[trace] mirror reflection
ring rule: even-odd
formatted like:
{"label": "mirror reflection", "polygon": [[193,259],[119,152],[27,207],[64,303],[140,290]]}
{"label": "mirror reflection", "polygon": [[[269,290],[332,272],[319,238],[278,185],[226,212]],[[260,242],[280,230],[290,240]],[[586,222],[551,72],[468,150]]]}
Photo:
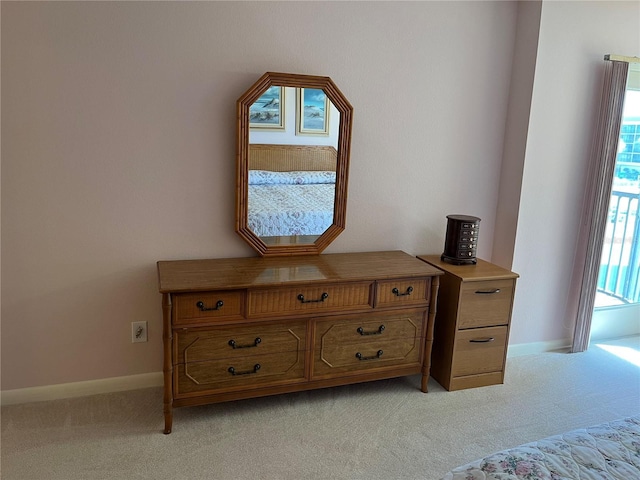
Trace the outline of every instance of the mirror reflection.
{"label": "mirror reflection", "polygon": [[237,100],[236,213],[236,233],[262,256],[318,255],[345,229],[348,180],[353,108],[330,77],[287,73],[266,72]]}
{"label": "mirror reflection", "polygon": [[247,227],[267,245],[312,244],[334,223],[337,155],[340,127],[340,112],[322,89],[278,86],[271,86],[249,107],[248,186],[247,199]]}

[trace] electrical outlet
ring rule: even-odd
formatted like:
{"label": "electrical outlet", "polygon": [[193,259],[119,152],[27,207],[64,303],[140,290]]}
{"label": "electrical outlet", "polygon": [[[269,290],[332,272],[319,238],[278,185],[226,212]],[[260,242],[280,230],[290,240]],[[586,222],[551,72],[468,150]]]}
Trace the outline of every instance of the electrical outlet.
{"label": "electrical outlet", "polygon": [[148,338],[147,333],[147,321],[141,321],[139,322],[132,322],[131,327],[131,333],[132,343],[147,342]]}

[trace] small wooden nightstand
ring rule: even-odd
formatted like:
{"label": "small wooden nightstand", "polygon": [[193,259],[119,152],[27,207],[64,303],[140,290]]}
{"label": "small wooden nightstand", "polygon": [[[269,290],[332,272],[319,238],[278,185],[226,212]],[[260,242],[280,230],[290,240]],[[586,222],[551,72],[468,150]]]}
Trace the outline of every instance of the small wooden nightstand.
{"label": "small wooden nightstand", "polygon": [[449,391],[503,383],[510,324],[517,274],[508,270],[479,259],[475,265],[453,265],[442,261],[439,255],[422,255],[418,258],[444,271],[445,275],[441,277],[435,325],[431,367],[431,376]]}

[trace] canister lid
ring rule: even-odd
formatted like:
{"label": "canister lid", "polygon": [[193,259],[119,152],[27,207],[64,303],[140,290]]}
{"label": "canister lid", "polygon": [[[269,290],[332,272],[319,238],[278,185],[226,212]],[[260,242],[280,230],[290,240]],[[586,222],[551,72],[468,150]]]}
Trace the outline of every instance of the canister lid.
{"label": "canister lid", "polygon": [[453,215],[447,215],[447,218],[453,220],[467,222],[479,222],[482,220],[479,218],[474,216],[455,214],[451,214]]}

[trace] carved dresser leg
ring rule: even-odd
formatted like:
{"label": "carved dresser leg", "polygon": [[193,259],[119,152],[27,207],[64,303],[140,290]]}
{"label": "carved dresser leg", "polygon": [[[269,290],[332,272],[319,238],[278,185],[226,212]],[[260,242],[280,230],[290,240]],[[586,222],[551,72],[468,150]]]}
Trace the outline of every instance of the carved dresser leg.
{"label": "carved dresser leg", "polygon": [[164,417],[165,423],[164,434],[171,434],[173,415],[173,409],[172,404],[173,400],[172,383],[173,367],[171,355],[172,334],[171,321],[172,302],[170,293],[163,293],[163,333],[164,361],[163,365],[164,383],[164,392],[163,396],[164,404]]}
{"label": "carved dresser leg", "polygon": [[430,301],[427,322],[427,328],[425,342],[425,354],[422,371],[421,391],[427,394],[428,390],[427,384],[430,376],[431,358],[434,335],[434,327],[437,308],[437,300],[440,280],[438,276],[433,276],[431,283]]}
{"label": "carved dresser leg", "polygon": [[165,427],[163,433],[166,434],[170,434],[172,430],[172,426],[173,414],[171,405],[166,405],[165,403],[164,413]]}

